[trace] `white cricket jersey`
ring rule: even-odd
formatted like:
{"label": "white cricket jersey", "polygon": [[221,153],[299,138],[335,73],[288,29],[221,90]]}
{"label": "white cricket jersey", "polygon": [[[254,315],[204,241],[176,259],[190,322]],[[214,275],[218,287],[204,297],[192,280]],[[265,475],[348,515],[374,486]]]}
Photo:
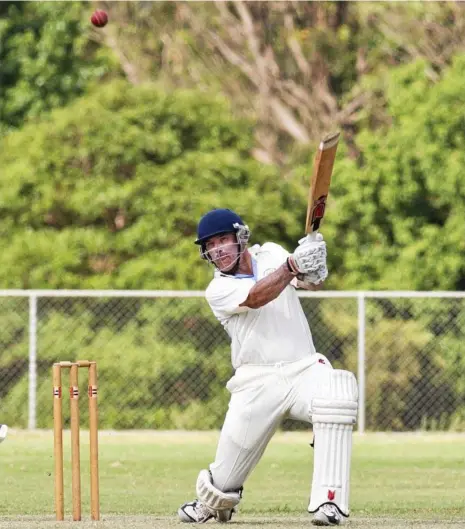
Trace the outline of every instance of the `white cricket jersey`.
{"label": "white cricket jersey", "polygon": [[277,298],[260,308],[254,309],[238,306],[245,301],[251,288],[261,279],[273,272],[284,263],[289,253],[276,243],[266,243],[262,246],[256,245],[249,249],[252,256],[254,267],[254,277],[243,277],[227,276],[217,271],[206,292],[206,298],[216,317],[223,325],[231,338],[231,359],[234,369],[246,364],[262,365],[296,361],[316,353],[310,329],[295,289],[290,283]]}

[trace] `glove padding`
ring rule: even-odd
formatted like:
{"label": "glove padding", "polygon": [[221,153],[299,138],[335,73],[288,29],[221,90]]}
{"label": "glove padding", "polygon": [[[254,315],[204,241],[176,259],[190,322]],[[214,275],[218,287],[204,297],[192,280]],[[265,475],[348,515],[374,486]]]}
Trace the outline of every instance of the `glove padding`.
{"label": "glove padding", "polygon": [[314,239],[310,236],[305,237],[299,241],[299,245],[290,257],[290,264],[296,271],[298,273],[306,274],[311,273],[313,278],[320,282],[324,279],[320,279],[327,276],[326,259],[326,245],[321,234],[317,234],[317,237]]}
{"label": "glove padding", "polygon": [[305,285],[318,285],[326,279],[328,275],[328,269],[325,263],[324,267],[315,272],[309,272],[304,274],[298,279]]}

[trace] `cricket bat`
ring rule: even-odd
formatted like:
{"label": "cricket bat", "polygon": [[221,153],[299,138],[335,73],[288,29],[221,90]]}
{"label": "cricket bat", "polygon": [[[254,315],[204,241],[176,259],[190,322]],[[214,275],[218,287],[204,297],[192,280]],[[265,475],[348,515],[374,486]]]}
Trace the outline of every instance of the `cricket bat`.
{"label": "cricket bat", "polygon": [[305,233],[315,238],[325,213],[326,201],[328,196],[330,183],[340,135],[339,131],[328,135],[321,141],[317,152],[315,158],[308,199]]}

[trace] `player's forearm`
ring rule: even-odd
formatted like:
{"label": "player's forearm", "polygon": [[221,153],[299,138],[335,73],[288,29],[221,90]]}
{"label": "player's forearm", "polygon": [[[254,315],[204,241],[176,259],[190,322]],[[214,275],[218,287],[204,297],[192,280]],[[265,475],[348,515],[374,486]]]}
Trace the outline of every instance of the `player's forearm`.
{"label": "player's forearm", "polygon": [[256,283],[249,292],[248,296],[241,306],[246,306],[250,308],[259,308],[276,299],[279,295],[289,284],[294,279],[295,275],[291,273],[286,263],[284,263],[275,271]]}
{"label": "player's forearm", "polygon": [[302,282],[304,281],[297,280],[297,288],[313,291],[318,291],[324,288],[324,281],[318,284],[308,283]]}

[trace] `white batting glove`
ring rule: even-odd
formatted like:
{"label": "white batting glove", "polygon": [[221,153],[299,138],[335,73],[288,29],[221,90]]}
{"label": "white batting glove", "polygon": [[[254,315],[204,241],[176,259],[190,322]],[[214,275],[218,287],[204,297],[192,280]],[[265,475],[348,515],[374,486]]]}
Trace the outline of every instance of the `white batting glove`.
{"label": "white batting glove", "polygon": [[323,242],[323,236],[321,233],[317,232],[314,236],[312,234],[308,234],[304,237],[299,240],[299,245],[310,244],[312,244],[316,242]]}
{"label": "white batting glove", "polygon": [[[318,269],[303,274],[301,281],[306,285],[317,285],[324,281],[328,277],[328,272],[326,260],[326,254],[325,258]],[[299,245],[308,245],[313,244],[316,242],[323,242],[323,235],[320,233],[316,233],[315,236],[309,234],[303,238],[299,240]]]}
{"label": "white batting glove", "polygon": [[288,266],[290,271],[296,275],[299,273],[305,274],[310,272],[323,274],[321,273],[326,266],[326,243],[323,241],[305,241],[297,247],[293,254],[288,259]]}
{"label": "white batting glove", "polygon": [[300,277],[300,281],[306,285],[317,285],[325,281],[328,276],[328,270],[326,264],[317,271],[313,272],[308,272]]}

